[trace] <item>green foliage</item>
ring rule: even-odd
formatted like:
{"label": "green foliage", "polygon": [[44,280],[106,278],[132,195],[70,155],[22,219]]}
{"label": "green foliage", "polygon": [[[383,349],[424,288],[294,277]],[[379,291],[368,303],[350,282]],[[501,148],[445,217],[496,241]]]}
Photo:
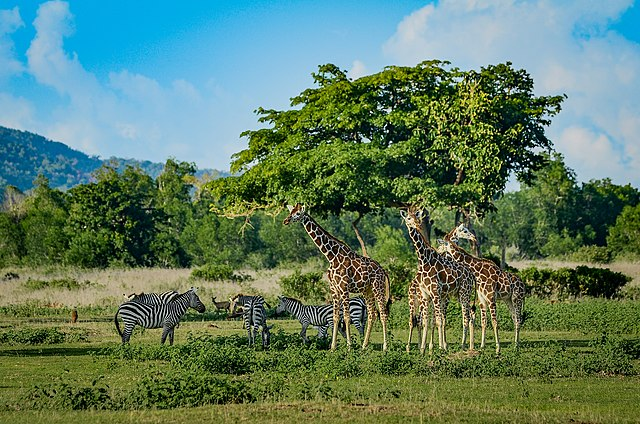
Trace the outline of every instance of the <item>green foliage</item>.
{"label": "green foliage", "polygon": [[61,380],[50,385],[44,386],[36,386],[29,391],[23,398],[21,402],[26,407],[30,409],[51,409],[86,410],[91,409],[96,410],[113,409],[114,403],[109,393],[109,387],[99,379],[93,381],[91,385],[87,387],[67,382]]}
{"label": "green foliage", "polygon": [[462,71],[445,62],[425,61],[414,67],[389,66],[379,73],[352,80],[333,64],[322,65],[313,77],[317,87],[308,89],[292,99],[291,110],[282,111],[258,108],[259,121],[269,127],[243,133],[248,139],[248,148],[234,155],[232,170],[240,175],[212,181],[208,187],[221,208],[228,212],[247,212],[260,207],[278,208],[285,202],[301,201],[321,211],[320,215],[350,211],[362,215],[395,205],[418,204],[428,206],[448,205],[482,212],[490,209],[494,197],[502,192],[511,172],[526,182],[531,179],[531,173],[543,164],[545,158],[538,152],[553,147],[543,132],[551,117],[559,112],[563,97],[534,97],[533,81],[525,70],[514,70],[510,63],[488,66],[477,71]]}
{"label": "green foliage", "polygon": [[0,332],[0,343],[13,345],[18,344],[36,345],[43,344],[55,344],[75,342],[82,342],[87,341],[87,333],[77,331],[71,332],[66,332],[54,327],[55,328],[29,328],[13,329]]}
{"label": "green foliage", "polygon": [[162,409],[233,403],[251,402],[253,400],[244,382],[197,371],[166,373],[155,373],[149,376],[145,376],[132,392],[127,395],[124,402],[127,408],[155,408]]}
{"label": "green foliage", "polygon": [[308,303],[320,303],[326,302],[328,295],[328,282],[323,280],[323,272],[315,272],[301,273],[298,269],[291,275],[281,277],[278,282],[283,294],[289,296],[302,300]]}
{"label": "green foliage", "polygon": [[640,251],[640,204],[633,206],[626,206],[618,217],[614,226],[610,228],[607,240],[608,246],[617,254],[631,254],[637,256]]}
{"label": "green foliage", "polygon": [[612,259],[612,253],[610,248],[606,246],[600,246],[591,245],[587,246],[581,246],[574,252],[569,256],[570,259],[578,262],[582,262],[604,264],[610,263]]}
{"label": "green foliage", "polygon": [[212,281],[229,281],[240,282],[250,280],[250,276],[240,273],[236,273],[232,267],[228,265],[222,265],[206,264],[208,265],[193,269],[191,273],[191,277]]}
{"label": "green foliage", "polygon": [[533,267],[522,270],[520,275],[527,285],[529,293],[543,298],[554,297],[564,299],[569,296],[578,297],[586,296],[612,298],[631,278],[621,273],[604,268],[593,268],[585,266],[579,266],[574,269],[562,268],[555,270],[545,269],[539,270]]}

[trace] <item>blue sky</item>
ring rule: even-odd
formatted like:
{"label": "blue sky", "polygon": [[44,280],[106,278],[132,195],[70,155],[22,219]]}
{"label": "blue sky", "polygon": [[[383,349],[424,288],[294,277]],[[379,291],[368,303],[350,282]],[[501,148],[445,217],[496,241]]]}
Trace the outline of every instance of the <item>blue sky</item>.
{"label": "blue sky", "polygon": [[0,0],[0,125],[35,132],[89,154],[106,158],[114,156],[163,162],[169,157],[196,163],[201,168],[229,169],[230,155],[244,148],[247,142],[238,136],[243,130],[259,128],[254,110],[259,107],[286,109],[290,98],[312,85],[311,73],[321,64],[334,63],[355,78],[380,71],[386,65],[414,65],[426,59],[448,60],[465,70],[507,61],[528,71],[536,81],[536,95],[568,94],[562,111],[547,132],[580,181],[610,177],[616,184],[640,185],[640,6],[632,0],[547,0],[333,1],[264,1],[70,0],[66,1]]}

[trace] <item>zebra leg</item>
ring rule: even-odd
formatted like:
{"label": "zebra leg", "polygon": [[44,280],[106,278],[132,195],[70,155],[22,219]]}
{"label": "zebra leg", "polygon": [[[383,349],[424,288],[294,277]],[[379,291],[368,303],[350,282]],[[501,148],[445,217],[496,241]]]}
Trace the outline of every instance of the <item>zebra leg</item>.
{"label": "zebra leg", "polygon": [[125,323],[125,327],[123,331],[122,338],[122,344],[129,343],[130,341],[131,336],[135,327],[135,324]]}
{"label": "zebra leg", "polygon": [[351,345],[350,332],[350,328],[351,324],[350,315],[349,298],[348,294],[344,294],[342,299],[343,313],[345,329],[347,345],[349,349]]}
{"label": "zebra leg", "polygon": [[166,339],[169,334],[172,328],[166,325],[163,328],[162,336],[161,337],[161,344],[164,344],[166,340]]}
{"label": "zebra leg", "polygon": [[308,343],[308,339],[306,335],[306,331],[309,324],[307,323],[303,323],[302,325],[302,329],[300,333],[303,343],[307,344]]}

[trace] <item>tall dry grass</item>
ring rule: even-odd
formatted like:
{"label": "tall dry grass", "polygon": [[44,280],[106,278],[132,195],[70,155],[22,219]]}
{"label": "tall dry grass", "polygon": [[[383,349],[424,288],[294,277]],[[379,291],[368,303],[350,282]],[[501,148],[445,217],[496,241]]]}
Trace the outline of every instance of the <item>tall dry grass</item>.
{"label": "tall dry grass", "polygon": [[[205,303],[210,303],[213,295],[219,300],[224,300],[238,293],[259,294],[270,297],[280,294],[278,282],[282,276],[292,274],[293,270],[278,269],[257,271],[245,270],[241,272],[252,277],[250,281],[236,283],[228,281],[222,282],[214,282],[191,278],[191,269],[171,269],[149,268],[90,270],[63,268],[34,269],[30,268],[0,269],[0,279],[9,272],[17,274],[19,278],[0,281],[0,306],[34,301],[45,305],[74,307],[81,306],[110,306],[120,304],[130,293],[153,292],[160,292],[168,290],[183,292],[193,286],[198,288],[198,294]],[[45,281],[64,279],[74,279],[84,288],[76,289],[46,288],[36,290],[28,289],[25,284],[29,279]]]}

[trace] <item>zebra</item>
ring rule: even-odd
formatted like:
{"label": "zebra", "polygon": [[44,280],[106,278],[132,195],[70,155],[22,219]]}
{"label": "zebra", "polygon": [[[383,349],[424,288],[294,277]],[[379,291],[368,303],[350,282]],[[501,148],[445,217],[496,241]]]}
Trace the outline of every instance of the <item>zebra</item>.
{"label": "zebra", "polygon": [[268,349],[270,342],[270,330],[274,325],[268,326],[266,320],[267,318],[264,306],[264,299],[260,296],[252,296],[247,303],[244,304],[243,309],[243,314],[244,324],[248,332],[249,346],[254,345],[256,337],[259,327],[262,327],[262,344],[264,349]]}
{"label": "zebra", "polygon": [[[170,303],[150,304],[133,301],[129,301],[120,305],[114,317],[114,322],[117,330],[122,339],[122,344],[128,343],[135,326],[139,325],[144,328],[163,328],[161,339],[161,344],[165,343],[167,336],[169,336],[169,343],[173,346],[174,336],[174,330],[182,317],[190,307],[201,313],[205,312],[205,307],[197,295],[195,287],[175,297]],[[124,331],[121,330],[118,319],[119,314],[124,322]]]}
{"label": "zebra", "polygon": [[[318,330],[318,338],[326,338],[328,328],[333,328],[333,305],[304,305],[299,300],[292,298],[283,296],[279,296],[279,304],[276,309],[276,313],[288,312],[301,322],[302,328],[300,335],[304,342],[308,342],[306,331],[309,325],[315,326]],[[352,321],[363,337],[367,317],[366,312],[366,305],[362,298],[352,298],[350,301],[350,313]],[[343,337],[347,337],[342,324],[339,330]]]}
{"label": "zebra", "polygon": [[254,296],[250,296],[241,294],[237,294],[237,295],[229,299],[229,307],[230,311],[235,311],[239,308],[246,309],[250,303],[254,299],[259,303],[263,304],[267,304],[268,307],[270,307],[268,303],[266,303],[263,297],[259,295]]}

